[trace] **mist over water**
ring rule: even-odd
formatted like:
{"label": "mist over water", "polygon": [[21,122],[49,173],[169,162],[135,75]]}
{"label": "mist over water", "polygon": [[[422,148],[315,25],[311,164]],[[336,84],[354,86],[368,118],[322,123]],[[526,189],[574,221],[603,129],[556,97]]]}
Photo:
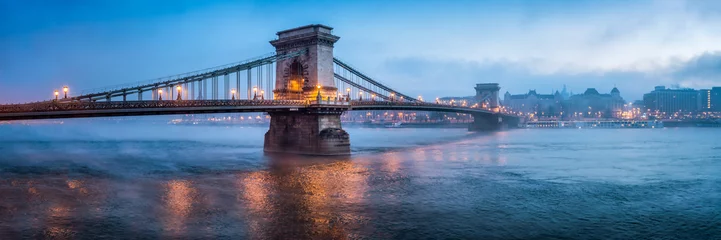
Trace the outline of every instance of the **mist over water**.
{"label": "mist over water", "polygon": [[516,130],[486,134],[470,133],[463,129],[381,129],[349,128],[353,154],[349,157],[266,156],[262,150],[265,127],[178,126],[161,123],[121,123],[106,121],[91,122],[70,120],[62,124],[0,125],[0,239],[31,238],[249,238],[253,239],[344,238],[397,238],[402,239],[475,238],[638,239],[721,238],[721,129],[603,129],[581,130]]}

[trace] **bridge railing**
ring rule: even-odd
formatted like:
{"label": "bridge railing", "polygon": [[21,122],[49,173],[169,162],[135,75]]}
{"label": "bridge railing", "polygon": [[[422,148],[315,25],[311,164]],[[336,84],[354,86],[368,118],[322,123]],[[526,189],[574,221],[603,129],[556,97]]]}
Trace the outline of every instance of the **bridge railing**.
{"label": "bridge railing", "polygon": [[0,105],[0,113],[46,112],[51,111],[68,111],[91,110],[120,109],[160,108],[182,108],[205,107],[238,107],[255,106],[264,107],[287,106],[306,106],[308,102],[300,100],[171,100],[167,101],[134,101],[100,102],[81,101],[67,102],[60,102],[54,101],[38,103],[6,105]]}

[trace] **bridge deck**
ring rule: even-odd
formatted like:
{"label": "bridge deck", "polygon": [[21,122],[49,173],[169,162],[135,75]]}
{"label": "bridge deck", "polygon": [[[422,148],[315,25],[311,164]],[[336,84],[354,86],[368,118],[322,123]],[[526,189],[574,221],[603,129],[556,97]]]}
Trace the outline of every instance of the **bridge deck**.
{"label": "bridge deck", "polygon": [[[189,114],[222,113],[245,112],[304,111],[310,108],[331,108],[343,111],[362,110],[395,110],[453,112],[471,114],[498,114],[487,109],[445,105],[432,103],[412,102],[366,101],[337,102],[331,101],[314,102],[287,100],[176,100],[174,101],[126,101],[94,102],[86,101],[64,102],[51,101],[27,104],[0,105],[0,120],[19,120],[65,118],[128,116]],[[510,115],[500,115],[512,117]]]}

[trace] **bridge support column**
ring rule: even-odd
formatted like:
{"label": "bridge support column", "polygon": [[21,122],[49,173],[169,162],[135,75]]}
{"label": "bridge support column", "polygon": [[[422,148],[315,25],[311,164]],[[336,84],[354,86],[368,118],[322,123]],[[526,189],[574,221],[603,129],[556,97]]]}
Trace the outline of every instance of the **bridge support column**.
{"label": "bridge support column", "polygon": [[500,115],[496,114],[473,114],[474,121],[469,125],[468,130],[471,131],[497,131],[503,129],[503,119]]}
{"label": "bridge support column", "polygon": [[342,111],[332,111],[317,109],[318,110],[279,112],[270,112],[271,119],[270,128],[265,135],[264,151],[270,153],[285,153],[311,155],[350,155],[350,141],[348,133],[342,129],[340,118]]}
{"label": "bridge support column", "polygon": [[474,121],[469,125],[468,130],[471,131],[495,131],[502,130],[510,128],[517,128],[519,124],[520,119],[517,117],[508,116],[504,116],[500,114],[473,114]]}

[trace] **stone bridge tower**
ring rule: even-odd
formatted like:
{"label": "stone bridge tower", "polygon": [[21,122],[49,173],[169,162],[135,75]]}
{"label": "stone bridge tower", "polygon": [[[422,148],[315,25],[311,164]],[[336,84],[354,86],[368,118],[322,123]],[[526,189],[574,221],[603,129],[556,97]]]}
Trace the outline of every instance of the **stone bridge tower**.
{"label": "stone bridge tower", "polygon": [[[331,27],[316,24],[304,26],[278,32],[278,39],[269,42],[276,48],[276,53],[283,54],[306,50],[301,56],[277,61],[276,70],[276,89],[273,90],[275,99],[290,100],[315,100],[319,90],[324,100],[328,97],[335,97],[338,91],[335,85],[333,65],[333,44],[339,40],[338,36],[332,35],[331,31]],[[321,86],[320,90],[316,87]]]}
{"label": "stone bridge tower", "polygon": [[[340,38],[331,34],[332,28],[324,25],[309,25],[278,32],[278,39],[270,41],[279,54],[291,53],[297,51],[306,51],[298,57],[283,59],[276,62],[276,89],[273,90],[275,99],[284,100],[316,100],[319,93],[323,99],[333,98],[337,96],[337,90],[334,79],[333,58],[333,44]],[[326,105],[314,104],[305,109],[299,109],[295,111],[277,111],[269,112],[271,119],[270,127],[265,136],[264,151],[272,153],[286,153],[316,155],[350,155],[350,143],[349,134],[341,128],[340,116],[345,109]]]}
{"label": "stone bridge tower", "polygon": [[497,109],[499,106],[499,97],[498,92],[499,94],[500,87],[498,83],[481,83],[476,85],[475,89],[476,91],[476,95],[475,97],[478,102],[487,104],[487,107],[491,109]]}

